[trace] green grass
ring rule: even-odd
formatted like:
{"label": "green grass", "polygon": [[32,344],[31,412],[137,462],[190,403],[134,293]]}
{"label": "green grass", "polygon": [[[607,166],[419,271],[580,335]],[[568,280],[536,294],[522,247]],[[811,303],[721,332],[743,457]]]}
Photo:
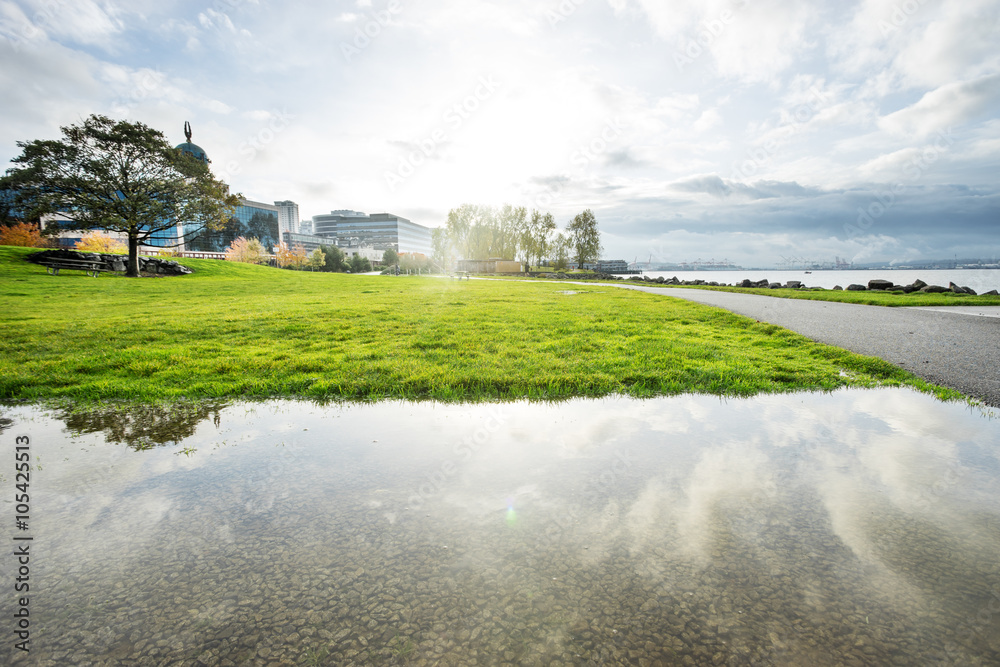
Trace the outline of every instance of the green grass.
{"label": "green grass", "polygon": [[[637,282],[633,284],[658,287],[675,287],[687,289],[699,289],[763,295],[780,298],[816,300],[893,307],[920,306],[1000,306],[1000,296],[983,296],[961,295],[949,292],[945,293],[925,293],[915,292],[908,294],[900,292],[865,291],[847,291],[795,289],[740,288],[735,287],[693,286],[672,286]],[[996,275],[1000,283],[1000,270]]]}
{"label": "green grass", "polygon": [[56,277],[22,259],[32,250],[0,246],[0,399],[153,400],[182,398],[295,396],[322,399],[433,398],[443,400],[543,399],[621,394],[639,397],[690,392],[735,395],[802,390],[832,390],[841,386],[911,385],[949,399],[959,394],[929,385],[889,363],[819,344],[784,329],[703,305],[596,284],[584,286],[532,282],[456,281],[439,278],[363,276],[295,272],[210,260],[182,260],[197,272],[186,277],[129,279],[108,274],[95,279],[69,270]]}

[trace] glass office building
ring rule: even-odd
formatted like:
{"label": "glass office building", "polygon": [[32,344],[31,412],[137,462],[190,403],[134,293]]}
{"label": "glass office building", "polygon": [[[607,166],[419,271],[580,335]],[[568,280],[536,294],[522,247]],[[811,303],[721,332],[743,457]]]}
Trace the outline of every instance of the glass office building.
{"label": "glass office building", "polygon": [[278,208],[273,205],[243,199],[234,216],[221,230],[205,230],[196,236],[186,239],[185,251],[208,252],[224,252],[237,237],[257,238],[267,251],[271,253],[280,240]]}
{"label": "glass office building", "polygon": [[329,214],[313,216],[313,234],[334,240],[338,246],[368,246],[381,251],[391,248],[402,253],[414,252],[430,256],[432,252],[431,230],[404,218],[387,213],[367,215],[363,212],[339,210]]}

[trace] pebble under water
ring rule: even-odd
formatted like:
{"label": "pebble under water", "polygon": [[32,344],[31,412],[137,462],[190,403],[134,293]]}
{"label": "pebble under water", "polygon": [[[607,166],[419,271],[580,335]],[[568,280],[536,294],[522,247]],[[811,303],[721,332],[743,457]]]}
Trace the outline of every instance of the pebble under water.
{"label": "pebble under water", "polygon": [[[726,399],[707,396],[476,405],[399,402],[326,406],[290,401],[64,411],[27,406],[0,407],[4,451],[18,434],[32,437],[31,651],[14,650],[13,593],[0,597],[0,664],[36,665],[1000,665],[1000,419],[986,411],[898,388]],[[5,521],[13,525],[14,468],[12,456],[0,471]],[[0,559],[0,583],[6,588],[15,578],[15,562]]]}

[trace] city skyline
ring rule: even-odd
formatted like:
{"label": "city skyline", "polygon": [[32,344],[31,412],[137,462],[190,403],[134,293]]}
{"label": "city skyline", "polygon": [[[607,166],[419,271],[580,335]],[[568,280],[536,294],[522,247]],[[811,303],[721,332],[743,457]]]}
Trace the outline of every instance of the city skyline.
{"label": "city skyline", "polygon": [[775,0],[730,1],[578,0],[411,4],[395,0],[297,4],[293,9],[250,0],[203,2],[54,2],[0,1],[0,84],[6,103],[0,111],[0,160],[5,166],[18,151],[15,141],[57,137],[59,128],[96,113],[142,121],[180,144],[185,120],[193,126],[193,141],[209,152],[213,171],[250,200],[297,202],[303,222],[334,208],[392,212],[429,228],[443,225],[449,210],[464,203],[521,205],[553,213],[561,227],[586,207],[596,212],[608,257],[680,262],[712,257],[746,265],[778,265],[784,257],[898,262],[955,256],[995,258],[1000,252],[1000,51],[993,40],[1000,22],[1000,0],[871,0],[803,6]]}

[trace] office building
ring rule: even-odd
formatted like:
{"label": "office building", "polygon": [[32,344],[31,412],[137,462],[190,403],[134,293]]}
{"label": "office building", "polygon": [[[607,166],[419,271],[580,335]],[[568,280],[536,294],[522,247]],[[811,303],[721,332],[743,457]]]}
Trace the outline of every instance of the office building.
{"label": "office building", "polygon": [[184,250],[199,252],[224,252],[237,237],[257,238],[267,251],[271,253],[281,238],[278,219],[279,209],[274,205],[242,199],[234,215],[221,230],[205,230],[195,236],[186,238]]}
{"label": "office building", "polygon": [[313,234],[335,240],[337,245],[346,247],[361,246],[368,246],[380,252],[391,248],[401,253],[414,252],[430,256],[433,252],[430,229],[402,217],[386,213],[382,213],[367,215],[362,212],[346,210],[337,210],[327,214],[313,216]]}
{"label": "office building", "polygon": [[298,204],[292,201],[277,201],[273,203],[278,208],[278,215],[279,229],[280,233],[288,232],[295,233],[301,233],[299,208]]}

